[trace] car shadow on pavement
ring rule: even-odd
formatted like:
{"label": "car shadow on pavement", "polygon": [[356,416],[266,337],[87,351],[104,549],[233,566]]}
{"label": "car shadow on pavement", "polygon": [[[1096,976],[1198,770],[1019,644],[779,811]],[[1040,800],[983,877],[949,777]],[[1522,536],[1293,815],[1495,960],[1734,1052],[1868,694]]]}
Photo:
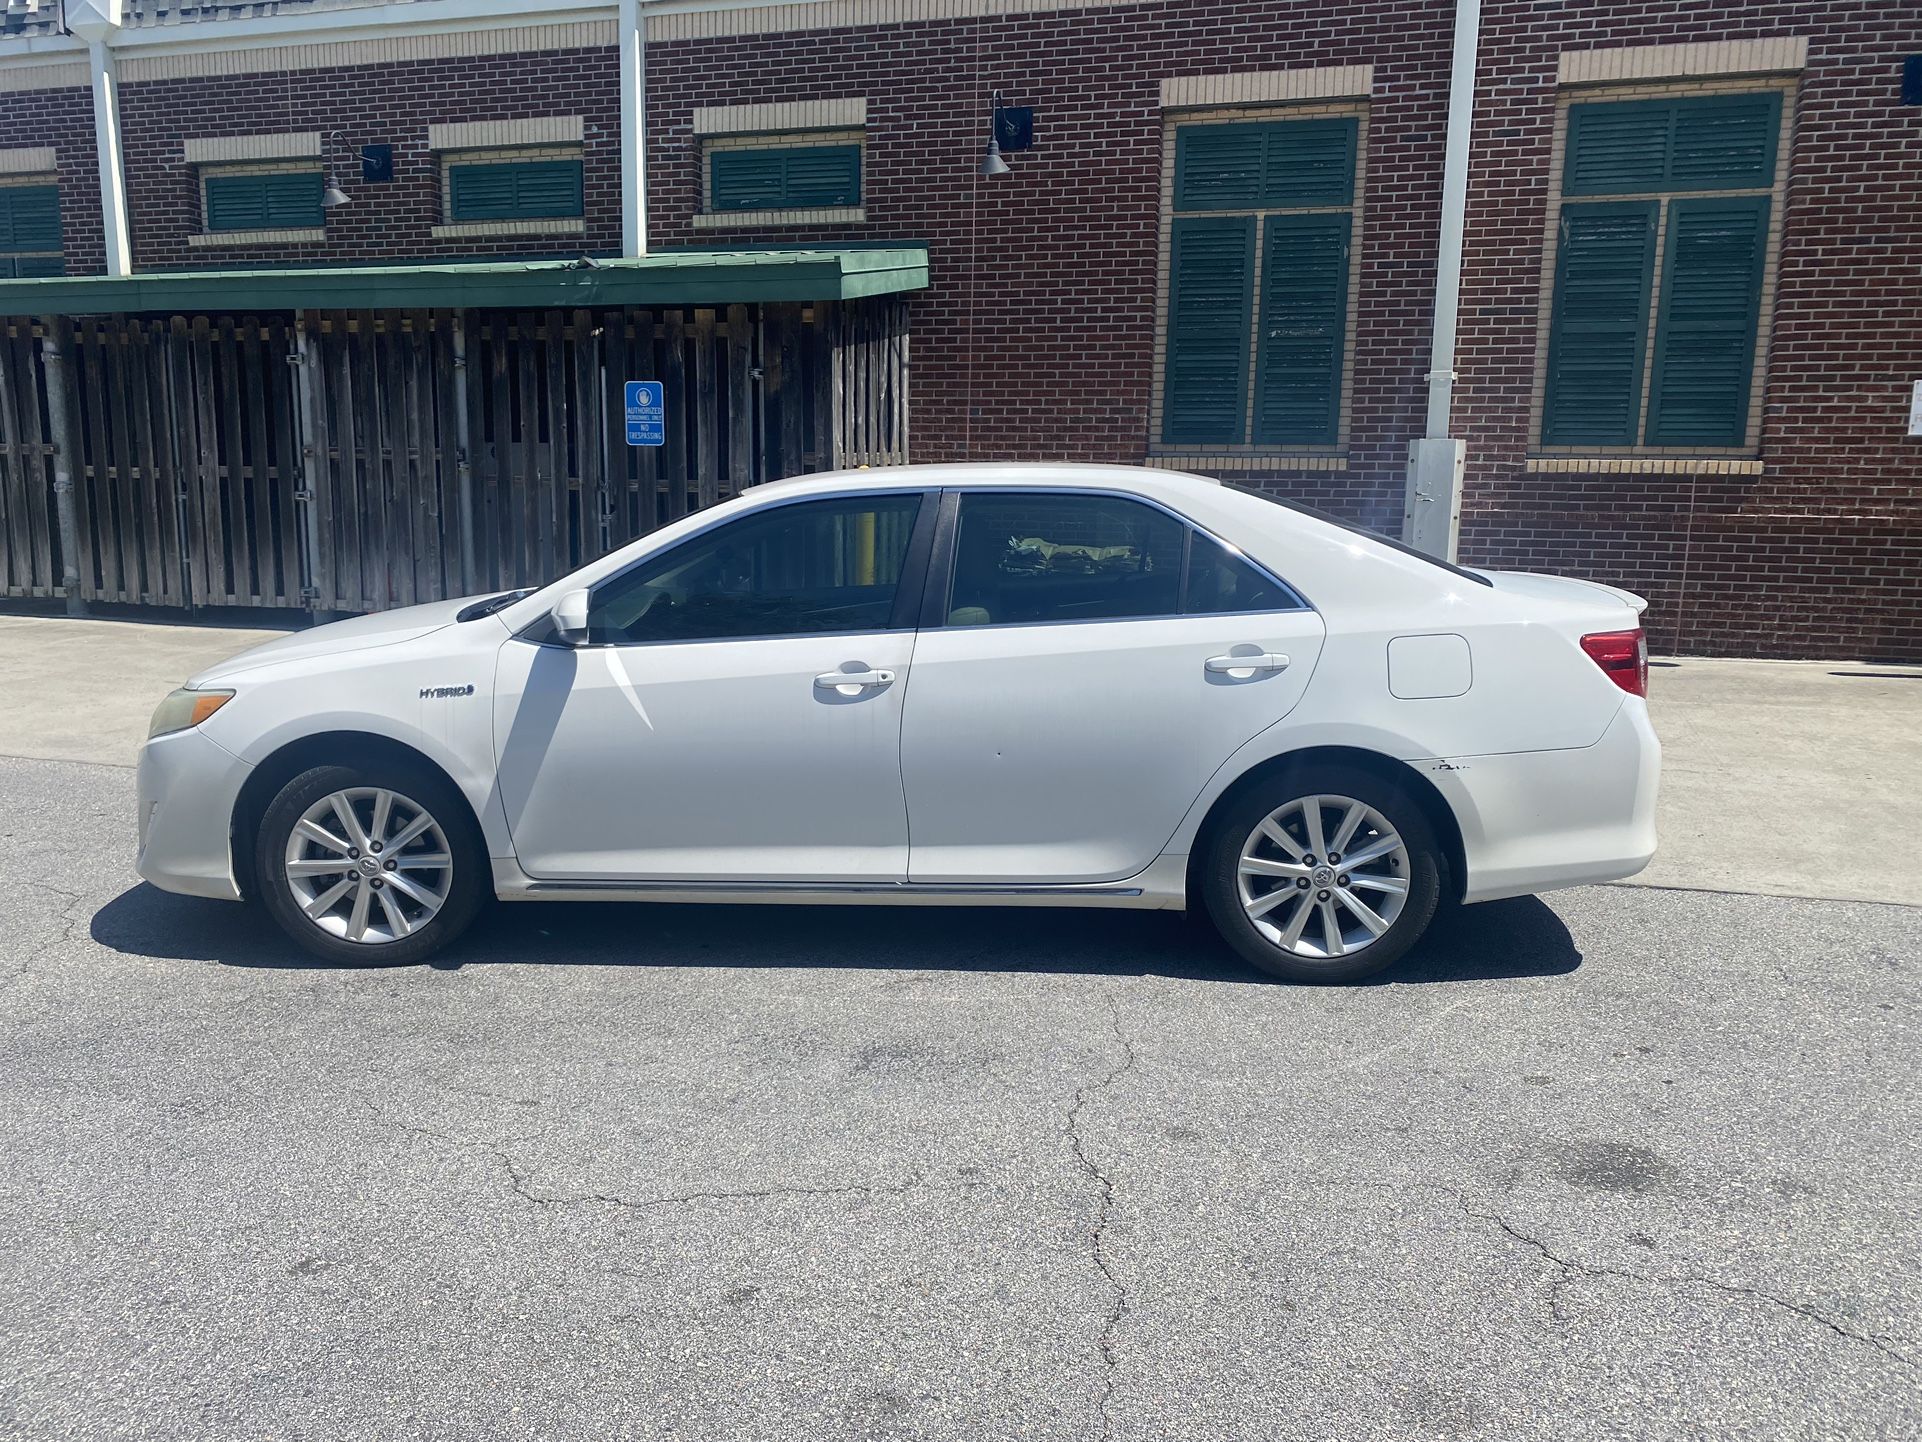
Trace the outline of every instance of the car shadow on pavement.
{"label": "car shadow on pavement", "polygon": [[[488,965],[595,965],[933,970],[1146,975],[1201,981],[1260,983],[1263,979],[1232,954],[1202,919],[1176,913],[1089,909],[527,903],[492,906],[467,935],[425,965],[446,971]],[[259,969],[327,968],[285,939],[259,908],[176,896],[143,884],[120,895],[94,914],[90,934],[98,944],[124,954]],[[1371,984],[1391,985],[1563,975],[1580,966],[1582,956],[1558,914],[1536,897],[1445,910],[1415,952]]]}

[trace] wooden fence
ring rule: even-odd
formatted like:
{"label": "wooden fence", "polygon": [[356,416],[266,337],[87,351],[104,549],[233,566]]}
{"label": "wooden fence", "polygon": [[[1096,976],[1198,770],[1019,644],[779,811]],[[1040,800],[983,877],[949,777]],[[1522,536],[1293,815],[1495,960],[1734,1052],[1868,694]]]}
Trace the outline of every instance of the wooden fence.
{"label": "wooden fence", "polygon": [[[175,607],[306,607],[319,611],[365,611],[548,580],[679,517],[770,478],[839,466],[898,464],[907,460],[907,316],[902,300],[661,310],[507,312],[302,312],[296,316],[132,317],[0,321],[0,586],[6,594]],[[622,389],[628,379],[660,379],[666,391],[666,445],[626,445]]]}

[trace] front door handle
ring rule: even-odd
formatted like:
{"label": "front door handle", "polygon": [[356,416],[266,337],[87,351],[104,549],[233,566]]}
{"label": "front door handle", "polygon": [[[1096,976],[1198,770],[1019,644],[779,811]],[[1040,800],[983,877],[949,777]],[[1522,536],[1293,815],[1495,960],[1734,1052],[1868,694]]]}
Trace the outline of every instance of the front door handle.
{"label": "front door handle", "polygon": [[877,669],[862,671],[825,673],[817,676],[813,682],[817,688],[837,690],[846,695],[856,695],[861,689],[887,686],[895,680],[895,673],[891,670]]}
{"label": "front door handle", "polygon": [[1290,665],[1290,659],[1287,655],[1275,653],[1260,653],[1245,655],[1228,655],[1209,657],[1204,664],[1208,673],[1232,675],[1280,672]]}

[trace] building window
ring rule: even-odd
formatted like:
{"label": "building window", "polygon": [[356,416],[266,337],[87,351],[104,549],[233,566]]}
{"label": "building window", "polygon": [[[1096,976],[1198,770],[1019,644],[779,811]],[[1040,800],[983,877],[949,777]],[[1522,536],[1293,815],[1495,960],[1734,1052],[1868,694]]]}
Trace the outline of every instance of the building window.
{"label": "building window", "polygon": [[323,223],[321,170],[281,167],[269,169],[210,169],[203,172],[205,230],[210,234],[319,229]]}
{"label": "building window", "polygon": [[785,224],[847,224],[864,222],[865,139],[859,130],[824,133],[745,133],[711,136],[702,141],[703,206],[694,219],[696,229]]}
{"label": "building window", "polygon": [[1786,99],[1783,89],[1578,102],[1567,104],[1537,436],[1543,449],[1752,450],[1759,440],[1759,387],[1768,283],[1780,215]]}
{"label": "building window", "polygon": [[791,210],[857,206],[861,200],[861,147],[857,144],[783,146],[779,148],[728,148],[709,151],[711,211],[752,210]]}
{"label": "building window", "polygon": [[450,160],[446,168],[447,220],[452,223],[574,218],[583,217],[583,161],[575,158]]}
{"label": "building window", "polygon": [[1336,450],[1345,440],[1344,418],[1363,117],[1351,113],[1182,123],[1173,128],[1173,176],[1169,190],[1162,375],[1156,442],[1166,450],[1233,448]]}
{"label": "building window", "polygon": [[63,275],[64,269],[58,186],[54,183],[0,185],[0,278],[31,278]]}

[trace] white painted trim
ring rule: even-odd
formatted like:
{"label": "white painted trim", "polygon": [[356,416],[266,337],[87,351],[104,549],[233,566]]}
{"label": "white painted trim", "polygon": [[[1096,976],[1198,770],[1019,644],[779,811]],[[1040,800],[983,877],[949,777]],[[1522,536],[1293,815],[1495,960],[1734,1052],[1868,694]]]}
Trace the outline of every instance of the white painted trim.
{"label": "white painted trim", "polygon": [[89,67],[85,61],[45,61],[36,59],[23,63],[0,55],[0,93],[16,93],[42,90],[87,87],[90,82]]}
{"label": "white painted trim", "polygon": [[867,101],[863,96],[781,103],[696,107],[693,114],[693,133],[696,137],[739,134],[773,134],[810,130],[843,130],[864,128],[867,121]]}
{"label": "white painted trim", "polygon": [[196,233],[187,237],[188,245],[193,248],[219,248],[232,246],[279,245],[325,241],[326,235],[324,227],[297,227],[242,231],[231,231]]}
{"label": "white painted trim", "polygon": [[1559,85],[1597,84],[1656,79],[1687,79],[1729,75],[1798,72],[1807,68],[1808,37],[1789,35],[1744,40],[1618,47],[1560,52],[1557,81]]}
{"label": "white painted trim", "polygon": [[34,175],[54,172],[57,167],[57,155],[54,146],[0,149],[0,175]]}
{"label": "white painted trim", "polygon": [[1160,83],[1160,98],[1163,109],[1199,108],[1334,98],[1367,97],[1373,90],[1374,66],[1356,65],[1164,78]]}
{"label": "white painted trim", "polygon": [[551,217],[511,220],[443,223],[433,226],[431,233],[434,239],[452,239],[476,237],[529,235],[584,235],[585,226],[583,217]]}
{"label": "white painted trim", "polygon": [[183,162],[192,165],[217,164],[263,160],[319,158],[322,150],[322,137],[319,131],[309,131],[222,137],[205,137],[188,139],[183,142]]}
{"label": "white painted trim", "polygon": [[533,117],[518,119],[429,125],[428,146],[431,151],[478,149],[500,149],[530,146],[580,144],[584,141],[584,119],[578,115]]}
{"label": "white painted trim", "polygon": [[351,39],[317,41],[308,36],[280,45],[204,44],[192,48],[148,49],[121,44],[118,49],[126,55],[125,73],[128,83],[222,75],[290,72],[525,52],[548,52],[611,47],[616,39],[612,21],[591,21],[577,24],[546,24],[520,27],[476,26],[417,34],[390,33]]}
{"label": "white painted trim", "polygon": [[727,229],[765,226],[862,224],[867,221],[864,206],[747,211],[702,212],[692,216],[692,227],[697,230]]}

